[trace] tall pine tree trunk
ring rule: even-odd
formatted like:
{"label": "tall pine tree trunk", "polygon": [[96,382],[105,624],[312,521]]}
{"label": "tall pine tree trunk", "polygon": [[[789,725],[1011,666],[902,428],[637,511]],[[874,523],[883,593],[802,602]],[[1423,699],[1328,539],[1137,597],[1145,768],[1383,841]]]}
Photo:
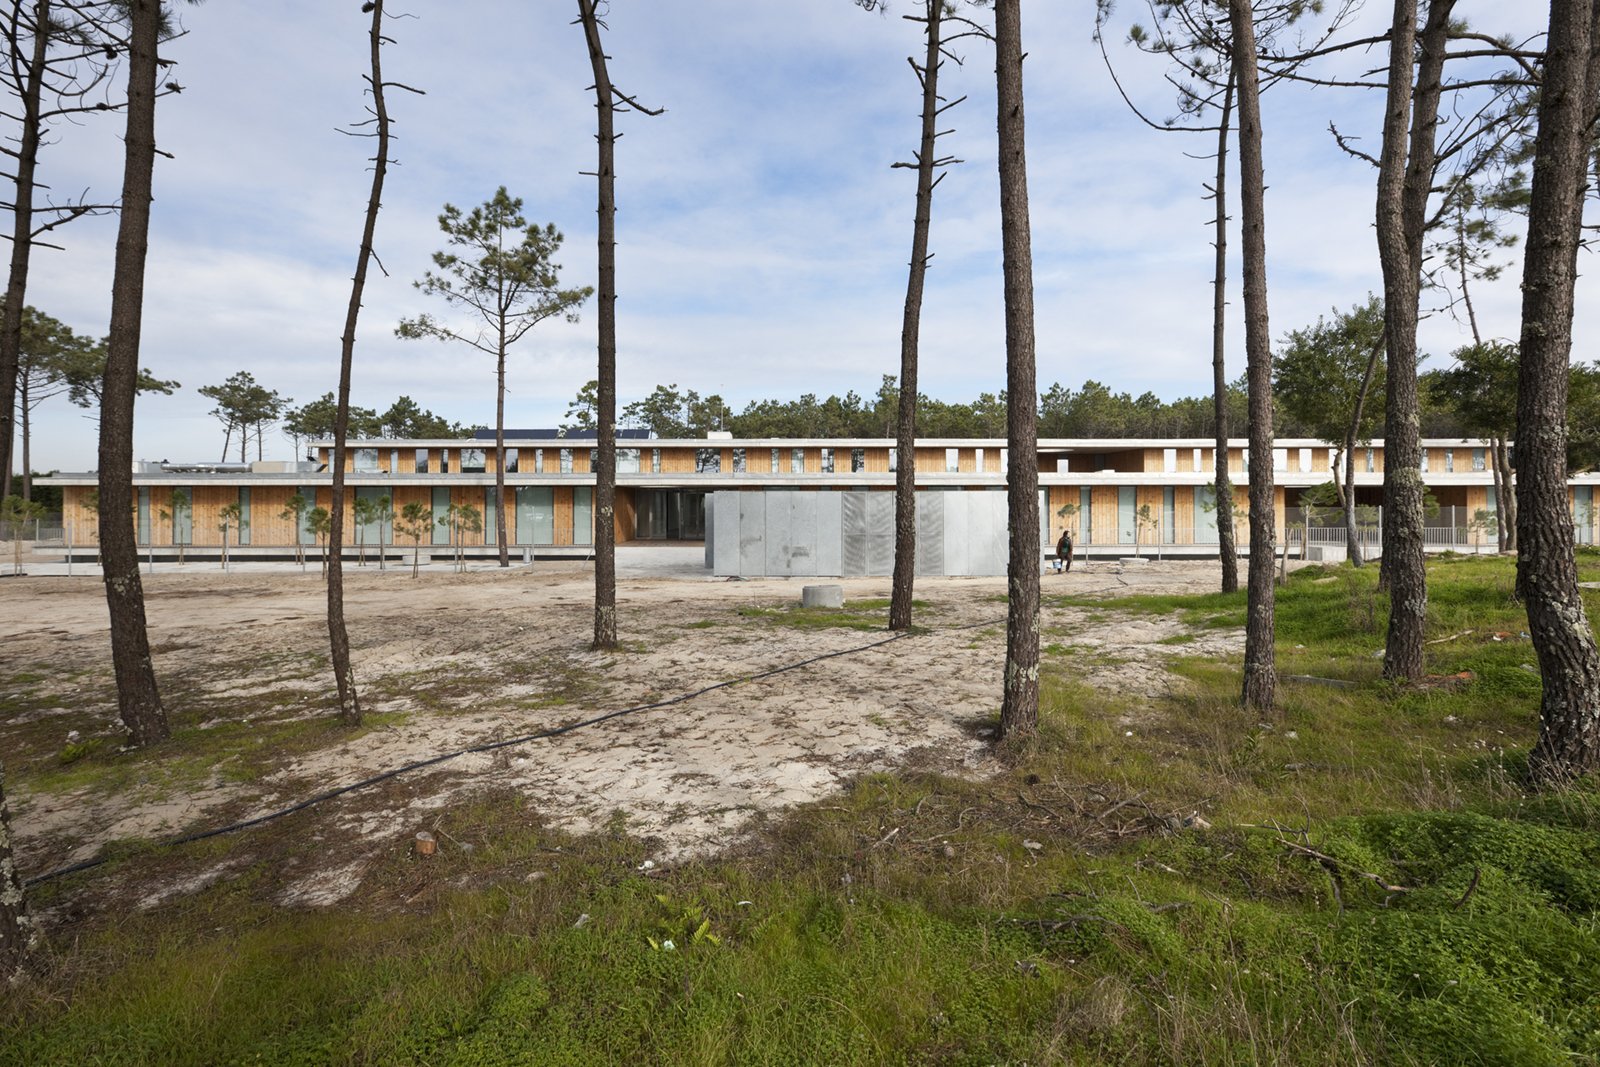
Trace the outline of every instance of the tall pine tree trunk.
{"label": "tall pine tree trunk", "polygon": [[1542,785],[1559,785],[1600,768],[1600,657],[1577,584],[1566,469],[1567,401],[1577,252],[1581,234],[1587,155],[1592,146],[1590,126],[1600,88],[1590,62],[1597,11],[1596,0],[1552,0],[1543,85],[1541,94],[1524,266],[1517,449],[1520,490],[1518,582],[1543,680],[1539,737],[1528,762],[1533,779]]}
{"label": "tall pine tree trunk", "polygon": [[1242,698],[1246,707],[1267,710],[1275,704],[1275,619],[1273,559],[1275,543],[1275,498],[1272,454],[1273,430],[1272,365],[1267,293],[1263,161],[1257,56],[1251,0],[1229,0],[1233,53],[1232,66],[1238,89],[1242,259],[1249,416],[1249,522],[1251,534],[1248,570],[1246,641]]}
{"label": "tall pine tree trunk", "polygon": [[[1396,0],[1391,28],[1387,102],[1377,197],[1377,237],[1385,291],[1385,334],[1388,357],[1385,429],[1384,559],[1382,565],[1391,599],[1383,671],[1386,678],[1414,681],[1422,676],[1426,604],[1423,497],[1417,369],[1417,329],[1426,213],[1436,165],[1436,129],[1450,13],[1454,0],[1431,0],[1421,40],[1416,35],[1417,0]],[[1413,85],[1413,56],[1419,44],[1421,54]]]}
{"label": "tall pine tree trunk", "polygon": [[1344,443],[1344,456],[1345,476],[1340,499],[1344,514],[1344,523],[1347,539],[1347,557],[1354,566],[1359,567],[1365,562],[1356,519],[1356,489],[1354,481],[1354,449],[1358,439],[1372,380],[1375,374],[1378,359],[1383,350],[1380,344],[1373,347],[1358,392],[1354,409]]}
{"label": "tall pine tree trunk", "polygon": [[1215,500],[1222,593],[1232,593],[1238,589],[1237,556],[1234,533],[1232,487],[1229,471],[1228,422],[1227,402],[1228,390],[1225,367],[1225,351],[1227,240],[1226,162],[1236,77],[1230,68],[1219,127],[1216,174],[1213,190],[1216,207],[1214,244],[1215,256],[1213,316],[1213,394],[1216,444],[1215,477]]}
{"label": "tall pine tree trunk", "polygon": [[[342,341],[339,388],[334,433],[329,570],[327,585],[331,662],[336,679],[341,719],[349,725],[360,725],[362,716],[350,655],[349,639],[344,616],[342,555],[345,490],[345,459],[349,422],[349,402],[356,331],[368,268],[372,257],[375,229],[386,173],[389,142],[389,125],[381,68],[383,0],[374,0],[369,38],[370,56],[370,76],[377,142],[372,179]],[[364,564],[364,533],[358,532]]]}
{"label": "tall pine tree trunk", "polygon": [[133,524],[127,520],[134,509],[132,480],[133,424],[155,152],[155,102],[160,0],[129,0],[128,96],[122,205],[114,262],[112,301],[102,393],[99,446],[99,534],[110,621],[112,655],[120,715],[136,747],[168,739],[170,731],[159,694],[150,651]]}
{"label": "tall pine tree trunk", "polygon": [[[21,348],[21,323],[25,300],[32,245],[33,206],[40,135],[41,92],[47,52],[51,0],[36,0],[34,5],[32,49],[20,102],[22,113],[14,159],[13,223],[10,268],[0,328],[0,499],[12,493],[14,426]],[[20,25],[13,29],[18,35],[23,31]],[[16,10],[20,24],[20,3]]]}
{"label": "tall pine tree trunk", "polygon": [[33,403],[26,375],[19,375],[19,383],[18,394],[21,423],[21,465],[22,499],[31,501],[32,478],[31,471],[31,409]]}
{"label": "tall pine tree trunk", "polygon": [[1031,239],[1026,173],[1020,0],[995,0],[995,20],[998,140],[1007,366],[1009,560],[1007,644],[1000,726],[1001,742],[1029,738],[1037,733],[1039,702],[1040,563],[1037,440],[1037,404]]}
{"label": "tall pine tree trunk", "polygon": [[4,766],[0,763],[0,986],[6,986],[25,974],[30,964],[33,951],[37,946],[37,928],[28,914],[22,879],[15,865],[11,835],[9,813],[4,787]]}
{"label": "tall pine tree trunk", "polygon": [[598,469],[596,473],[595,528],[595,593],[592,648],[611,649],[617,646],[615,582],[615,501],[616,467],[615,422],[616,396],[615,249],[614,128],[613,91],[600,38],[593,0],[577,0],[594,79],[598,128],[598,250],[598,340],[597,403]]}
{"label": "tall pine tree trunk", "polygon": [[1515,480],[1515,473],[1510,463],[1509,449],[1505,437],[1499,436],[1492,440],[1492,457],[1497,473],[1497,495],[1498,523],[1502,537],[1501,552],[1514,552],[1518,551],[1518,492]]}
{"label": "tall pine tree trunk", "polygon": [[[498,551],[498,565],[504,569],[510,566],[504,503],[506,454],[504,427],[506,346],[505,317],[502,314],[500,339],[497,358],[497,396],[495,454],[495,493],[493,521]],[[485,529],[489,529],[490,516],[485,516]]]}
{"label": "tall pine tree trunk", "polygon": [[895,555],[888,629],[907,630],[912,623],[916,541],[915,458],[915,425],[917,409],[920,320],[927,264],[935,165],[936,117],[940,109],[937,88],[940,64],[941,22],[944,0],[929,0],[925,3],[927,46],[922,71],[922,122],[916,166],[917,178],[913,239],[902,328],[900,383],[896,437],[896,470]]}

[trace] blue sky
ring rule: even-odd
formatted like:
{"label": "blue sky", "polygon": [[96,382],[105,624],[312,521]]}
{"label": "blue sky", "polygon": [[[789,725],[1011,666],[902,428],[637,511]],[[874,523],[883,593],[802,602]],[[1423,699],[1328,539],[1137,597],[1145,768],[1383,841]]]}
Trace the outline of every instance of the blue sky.
{"label": "blue sky", "polygon": [[[922,46],[906,0],[881,17],[839,0],[782,5],[714,0],[668,4],[615,0],[606,39],[616,84],[666,114],[618,118],[619,387],[624,403],[665,382],[721,394],[737,409],[753,398],[875,391],[882,375],[896,373],[915,176],[888,166],[909,156],[918,130],[918,90],[905,59]],[[160,102],[157,170],[142,363],[184,389],[139,401],[135,454],[144,459],[206,458],[221,453],[222,431],[195,390],[241,369],[299,402],[335,388],[340,335],[367,190],[370,144],[335,132],[362,114],[367,22],[355,0],[281,0],[269,5],[216,2],[182,9],[187,34],[166,49],[185,92]],[[412,287],[442,242],[435,218],[446,201],[468,208],[506,184],[531,219],[563,229],[565,280],[594,282],[593,107],[575,3],[391,2],[395,13],[385,73],[428,94],[390,94],[398,139],[376,243],[388,275],[370,278],[356,349],[354,401],[381,408],[401,394],[460,422],[493,421],[493,363],[464,348],[393,337],[397,320],[431,308]],[[1159,134],[1137,123],[1117,96],[1092,41],[1092,3],[1023,3],[1040,386],[1097,379],[1114,389],[1172,397],[1205,393],[1210,383],[1210,210],[1200,186],[1210,178],[1212,137]],[[1373,93],[1280,86],[1266,101],[1269,279],[1274,337],[1381,288],[1372,229],[1374,172],[1333,147],[1327,121],[1376,144],[1382,101]],[[968,40],[942,75],[949,95],[969,98],[949,113],[941,149],[964,158],[937,191],[922,338],[922,391],[947,400],[967,399],[1005,384],[991,49]],[[542,324],[513,352],[507,424],[553,425],[594,368],[594,318]],[[83,220],[60,232],[66,252],[37,252],[28,300],[86,334],[106,331],[115,219]],[[42,174],[56,189],[114,193],[120,174],[119,120],[64,129],[42,159]],[[94,424],[59,399],[36,412],[35,467],[80,470],[94,466]],[[1111,45],[1126,85],[1157,116],[1172,111],[1159,66],[1119,44]],[[1517,335],[1518,271],[1474,294],[1486,333]],[[1461,13],[1489,30],[1535,31],[1543,14],[1535,6],[1462,1]],[[1438,315],[1423,324],[1422,344],[1440,362],[1468,337],[1464,326]],[[1230,311],[1230,377],[1243,370],[1236,256]],[[1581,280],[1577,356],[1585,359],[1593,284]],[[1382,50],[1345,61],[1351,70],[1384,64]],[[1356,30],[1381,27],[1384,10],[1362,13]],[[268,439],[268,458],[289,458],[287,439]]]}

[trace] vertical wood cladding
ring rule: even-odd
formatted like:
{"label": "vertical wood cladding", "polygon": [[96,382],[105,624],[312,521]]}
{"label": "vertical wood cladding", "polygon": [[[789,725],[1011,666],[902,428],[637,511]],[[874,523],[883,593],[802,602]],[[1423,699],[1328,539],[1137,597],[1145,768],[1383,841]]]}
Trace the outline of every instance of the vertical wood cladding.
{"label": "vertical wood cladding", "polygon": [[614,518],[615,541],[619,544],[633,540],[636,531],[637,519],[637,508],[634,489],[619,487],[616,492]]}

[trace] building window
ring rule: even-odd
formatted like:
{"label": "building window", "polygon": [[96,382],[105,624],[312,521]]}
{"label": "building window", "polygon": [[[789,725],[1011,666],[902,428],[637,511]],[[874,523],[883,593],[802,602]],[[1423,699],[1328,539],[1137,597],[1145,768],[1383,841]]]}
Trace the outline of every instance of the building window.
{"label": "building window", "polygon": [[588,486],[580,486],[573,489],[573,545],[593,545],[593,488]]}
{"label": "building window", "polygon": [[1476,472],[1481,472],[1486,470],[1486,464],[1485,449],[1481,448],[1474,448],[1472,456],[1472,470]]}
{"label": "building window", "polygon": [[305,500],[305,508],[297,518],[291,513],[290,522],[298,522],[297,540],[300,545],[313,547],[316,543],[316,536],[305,524],[311,510],[317,506],[317,492],[314,486],[299,486],[295,491]]}
{"label": "building window", "polygon": [[1420,451],[1420,469],[1423,473],[1429,471],[1429,450],[1423,447]]}
{"label": "building window", "polygon": [[1279,448],[1272,449],[1272,467],[1274,471],[1287,471],[1288,460],[1287,449]]}
{"label": "building window", "polygon": [[512,534],[517,544],[528,545],[549,545],[554,543],[554,489],[548,486],[518,487],[514,492],[514,530]]}
{"label": "building window", "polygon": [[1300,448],[1298,457],[1299,469],[1300,473],[1309,473],[1312,469],[1313,464],[1311,448]]}
{"label": "building window", "polygon": [[640,450],[635,448],[623,448],[616,451],[616,473],[640,473]]}
{"label": "building window", "polygon": [[820,449],[820,462],[821,472],[830,474],[834,472],[834,449],[825,447]]}
{"label": "building window", "polygon": [[955,473],[959,471],[959,449],[955,448],[945,448],[945,473]]}
{"label": "building window", "polygon": [[483,526],[483,544],[488,545],[496,544],[498,524],[496,516],[497,508],[497,489],[493,486],[487,486],[484,491]]}
{"label": "building window", "polygon": [[573,472],[573,451],[569,448],[564,448],[559,450],[559,471],[563,474],[569,474]]}
{"label": "building window", "polygon": [[852,448],[850,455],[851,473],[859,473],[865,471],[865,452],[864,448]]}
{"label": "building window", "polygon": [[974,452],[974,468],[976,472],[981,473],[985,472],[986,464],[986,453],[984,448],[977,448]]}
{"label": "building window", "polygon": [[1000,473],[1008,473],[1008,467],[1009,461],[1007,448],[1000,449]]}
{"label": "building window", "polygon": [[1202,471],[1202,450],[1199,448],[1194,448],[1193,450],[1191,471],[1198,472]]}
{"label": "building window", "polygon": [[661,448],[653,448],[651,456],[651,473],[660,473],[662,469]]}
{"label": "building window", "polygon": [[377,449],[365,448],[353,449],[353,471],[359,473],[370,473],[379,471],[379,455]]}
{"label": "building window", "polygon": [[696,473],[707,474],[713,474],[720,473],[721,467],[721,450],[709,448],[696,449]]}
{"label": "building window", "polygon": [[475,473],[486,473],[485,452],[481,449],[465,449],[460,449],[460,473],[466,474]]}
{"label": "building window", "polygon": [[147,487],[139,487],[137,491],[137,515],[138,541],[143,544],[151,544],[151,490]]}
{"label": "building window", "polygon": [[249,487],[240,487],[238,491],[238,501],[240,513],[236,533],[237,544],[242,546],[251,544],[251,491]]}
{"label": "building window", "polygon": [[589,450],[589,471],[597,471],[599,466],[599,452],[598,448],[593,448]]}
{"label": "building window", "polygon": [[1445,467],[1444,468],[1446,472],[1453,473],[1454,469],[1454,452],[1452,448],[1451,450],[1445,450],[1443,454]]}
{"label": "building window", "polygon": [[1175,487],[1168,486],[1163,488],[1162,533],[1162,543],[1171,545],[1175,543],[1176,526],[1175,515]]}
{"label": "building window", "polygon": [[897,447],[890,447],[888,450],[888,468],[889,472],[894,473],[898,471],[898,452]]}
{"label": "building window", "polygon": [[429,449],[415,449],[414,468],[417,473],[429,473]]}
{"label": "building window", "polygon": [[505,450],[505,473],[512,474],[519,472],[520,449],[510,448]]}
{"label": "building window", "polygon": [[1371,473],[1375,471],[1375,456],[1373,448],[1369,447],[1365,449],[1365,471]]}
{"label": "building window", "polygon": [[780,449],[776,448],[772,448],[770,458],[770,472],[776,474],[781,472],[781,462]]}
{"label": "building window", "polygon": [[1177,448],[1163,448],[1163,470],[1167,473],[1175,473],[1177,470]]}
{"label": "building window", "polygon": [[805,468],[804,461],[804,450],[800,448],[795,448],[791,450],[791,473],[796,474],[804,473]]}
{"label": "building window", "polygon": [[732,465],[733,473],[738,474],[747,473],[747,451],[743,448],[736,448],[732,450]]}

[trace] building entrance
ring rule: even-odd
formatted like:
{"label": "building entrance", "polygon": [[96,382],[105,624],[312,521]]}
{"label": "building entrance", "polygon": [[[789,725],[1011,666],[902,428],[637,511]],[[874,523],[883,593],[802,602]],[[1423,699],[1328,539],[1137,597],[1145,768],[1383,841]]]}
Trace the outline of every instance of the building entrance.
{"label": "building entrance", "polygon": [[636,538],[643,540],[705,540],[705,492],[683,490],[638,490],[636,494],[637,509]]}

